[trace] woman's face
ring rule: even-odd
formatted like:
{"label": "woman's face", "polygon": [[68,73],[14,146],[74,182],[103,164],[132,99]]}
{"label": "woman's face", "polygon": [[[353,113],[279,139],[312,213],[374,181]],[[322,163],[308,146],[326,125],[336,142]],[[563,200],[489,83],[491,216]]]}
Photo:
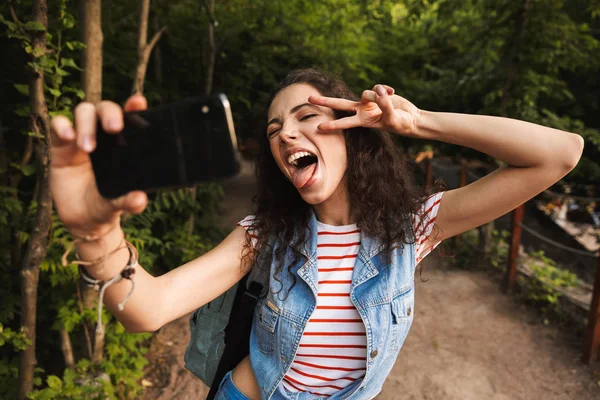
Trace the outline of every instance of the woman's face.
{"label": "woman's face", "polygon": [[309,95],[320,95],[319,91],[311,85],[302,83],[289,86],[279,92],[275,97],[269,108],[268,117],[267,135],[273,157],[282,172],[292,183],[306,202],[312,205],[320,204],[332,197],[335,192],[346,190],[346,183],[344,178],[347,166],[346,144],[343,131],[323,132],[318,129],[318,124],[335,119],[333,111],[329,108],[313,105],[308,102]]}

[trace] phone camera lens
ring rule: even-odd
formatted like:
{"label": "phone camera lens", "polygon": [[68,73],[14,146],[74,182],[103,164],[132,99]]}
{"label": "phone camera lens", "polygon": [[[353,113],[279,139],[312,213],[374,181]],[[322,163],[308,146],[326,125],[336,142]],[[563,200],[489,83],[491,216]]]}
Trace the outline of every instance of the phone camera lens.
{"label": "phone camera lens", "polygon": [[202,106],[201,110],[203,114],[207,114],[209,111],[209,107],[205,105],[203,106]]}

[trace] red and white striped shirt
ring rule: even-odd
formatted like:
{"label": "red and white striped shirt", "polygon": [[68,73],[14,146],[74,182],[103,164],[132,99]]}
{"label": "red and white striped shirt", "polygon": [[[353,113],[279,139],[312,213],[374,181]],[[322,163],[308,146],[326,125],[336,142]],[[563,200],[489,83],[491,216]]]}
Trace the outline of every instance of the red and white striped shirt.
{"label": "red and white striped shirt", "polygon": [[[367,344],[364,323],[350,299],[350,292],[354,265],[360,246],[360,231],[355,224],[342,226],[327,225],[317,221],[318,233],[317,248],[318,294],[316,307],[306,326],[304,333],[300,341],[296,356],[281,383],[279,390],[310,392],[316,395],[329,396],[341,390],[353,382],[364,377],[366,370],[366,355]],[[426,241],[432,231],[442,195],[442,192],[430,197],[423,206],[426,212],[423,222],[417,215],[412,219],[416,234],[415,264],[419,262],[439,243],[427,247]],[[252,224],[253,216],[248,216],[238,224],[248,229]]]}

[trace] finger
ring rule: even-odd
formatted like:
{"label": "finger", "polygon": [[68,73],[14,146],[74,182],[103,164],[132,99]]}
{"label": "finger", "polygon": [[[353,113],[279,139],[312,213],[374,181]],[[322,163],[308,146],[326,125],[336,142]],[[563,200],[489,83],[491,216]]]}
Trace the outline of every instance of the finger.
{"label": "finger", "polygon": [[53,141],[56,145],[61,145],[68,142],[72,141],[76,138],[76,134],[73,128],[70,120],[64,116],[60,115],[55,117],[51,121],[51,130]]}
{"label": "finger", "polygon": [[146,99],[143,95],[139,94],[135,94],[129,97],[124,106],[124,110],[125,112],[146,110],[148,108],[148,104]]}
{"label": "finger", "polygon": [[77,134],[77,146],[87,153],[92,152],[95,147],[95,136],[97,116],[95,107],[92,103],[86,102],[81,102],[75,109],[74,119],[75,121],[75,127]]}
{"label": "finger", "polygon": [[376,84],[373,88],[372,90],[376,92],[377,90],[375,89],[379,86],[383,87],[384,91],[386,91],[388,95],[392,95],[395,93],[395,89],[390,86],[382,84]]}
{"label": "finger", "polygon": [[361,102],[365,103],[370,102],[376,102],[377,100],[377,94],[372,90],[364,90],[361,96]]}
{"label": "finger", "polygon": [[325,132],[329,131],[349,129],[361,126],[360,119],[357,115],[341,118],[333,121],[329,121],[322,123],[318,126],[318,129]]}
{"label": "finger", "polygon": [[335,98],[320,96],[313,95],[309,97],[308,101],[312,104],[323,106],[338,110],[347,111],[356,111],[357,102],[345,99]]}
{"label": "finger", "polygon": [[133,214],[138,214],[142,212],[146,207],[148,203],[148,198],[146,193],[142,191],[134,191],[126,194],[118,198],[111,201],[112,206],[116,209],[121,211],[125,211],[129,212]]}
{"label": "finger", "polygon": [[391,96],[387,95],[387,91],[384,90],[382,95],[377,96],[377,104],[382,112],[382,122],[390,126],[394,126],[397,117],[395,111]]}
{"label": "finger", "polygon": [[109,133],[116,133],[120,132],[123,128],[123,113],[121,107],[117,104],[113,102],[109,101],[103,101],[98,104],[96,109],[102,125],[103,130]]}

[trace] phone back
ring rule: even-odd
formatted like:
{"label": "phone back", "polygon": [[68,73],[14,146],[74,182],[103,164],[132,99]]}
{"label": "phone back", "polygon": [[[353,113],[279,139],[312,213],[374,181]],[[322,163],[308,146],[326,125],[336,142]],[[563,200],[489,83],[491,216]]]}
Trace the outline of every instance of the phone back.
{"label": "phone back", "polygon": [[223,94],[200,99],[191,99],[139,112],[126,113],[124,117],[124,130],[119,134],[106,134],[98,123],[97,140],[97,148],[91,155],[92,162],[98,188],[103,197],[114,198],[133,190],[153,191],[158,189],[188,186],[202,182],[218,180],[236,175],[239,171],[240,167],[237,143],[228,100]]}

